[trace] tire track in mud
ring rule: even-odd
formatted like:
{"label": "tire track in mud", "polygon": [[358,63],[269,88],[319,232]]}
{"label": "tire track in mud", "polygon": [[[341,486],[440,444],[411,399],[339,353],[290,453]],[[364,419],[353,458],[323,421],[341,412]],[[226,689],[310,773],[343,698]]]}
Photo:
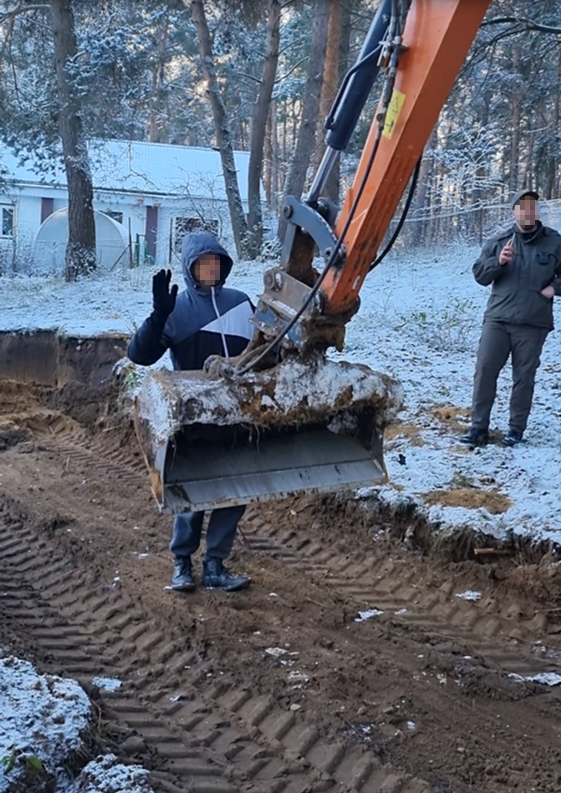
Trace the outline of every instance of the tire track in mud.
{"label": "tire track in mud", "polygon": [[81,426],[64,416],[52,418],[45,426],[35,425],[31,429],[41,448],[51,450],[64,455],[80,464],[92,467],[102,475],[119,476],[121,481],[128,485],[150,488],[146,468],[140,454],[136,458],[120,440],[113,444],[111,437],[111,430],[107,430],[107,438],[102,440],[100,435],[89,435]]}
{"label": "tire track in mud", "polygon": [[92,589],[86,574],[66,560],[54,558],[47,542],[19,520],[12,519],[7,511],[0,518],[0,608],[31,635],[69,674],[86,683],[95,675],[115,676],[125,681],[124,689],[101,695],[112,717],[137,733],[157,758],[160,786],[171,793],[241,793],[249,789],[256,793],[427,793],[430,787],[422,781],[391,771],[372,752],[326,739],[299,714],[279,708],[273,699],[249,688],[237,689],[219,679],[214,662],[200,662],[195,652],[184,649],[180,635],[163,634],[154,620],[116,586]]}
{"label": "tire track in mud", "polygon": [[[110,637],[97,631],[97,625],[90,619],[90,631],[64,617],[64,609],[53,607],[47,594],[58,586],[58,601],[71,600],[74,587],[65,587],[63,581],[64,573],[71,574],[67,564],[57,561],[37,564],[37,557],[45,546],[21,523],[0,518],[0,609],[21,633],[22,628],[51,660],[57,672],[63,671],[87,686],[95,675],[121,678],[123,670],[118,663],[118,654],[111,650]],[[227,770],[210,754],[194,748],[148,704],[135,694],[125,682],[125,692],[120,696],[104,691],[100,692],[107,717],[124,725],[140,738],[139,746],[150,753],[158,770],[151,771],[153,782],[158,784],[160,789],[174,793],[193,791],[200,793],[236,793],[240,787],[228,781]]]}
{"label": "tire track in mud", "polygon": [[315,539],[311,540],[293,530],[286,532],[256,514],[250,514],[244,520],[244,535],[251,549],[265,553],[288,564],[299,566],[326,585],[334,588],[364,608],[375,608],[391,614],[396,621],[468,646],[472,650],[506,671],[524,674],[561,670],[561,659],[539,658],[525,647],[537,635],[543,635],[548,623],[546,613],[538,612],[531,620],[521,621],[517,618],[518,610],[513,606],[508,617],[499,614],[500,604],[488,599],[482,604],[457,597],[452,580],[435,591],[422,590],[415,582],[416,570],[408,570],[398,562],[386,560],[382,571],[369,557],[349,556],[343,560],[339,550],[330,549]]}
{"label": "tire track in mud", "polygon": [[[251,549],[269,554],[287,564],[296,565],[357,603],[357,607],[376,608],[393,615],[396,621],[415,626],[420,630],[468,646],[471,653],[476,653],[508,672],[528,674],[561,670],[561,660],[533,653],[527,647],[536,636],[543,636],[548,622],[546,614],[538,611],[531,620],[520,621],[515,605],[508,616],[502,615],[500,602],[487,599],[481,603],[466,601],[456,596],[453,580],[435,591],[423,590],[415,581],[416,572],[393,560],[386,560],[382,571],[375,560],[364,555],[342,559],[339,551],[294,530],[286,532],[249,510],[244,520],[244,536]],[[106,445],[96,437],[90,438],[69,428],[68,423],[63,422],[59,431],[50,435],[51,447],[83,464],[92,466],[103,476],[118,476],[125,484],[149,488],[148,477],[142,459],[134,457],[129,449],[120,445],[112,448],[109,455]]]}

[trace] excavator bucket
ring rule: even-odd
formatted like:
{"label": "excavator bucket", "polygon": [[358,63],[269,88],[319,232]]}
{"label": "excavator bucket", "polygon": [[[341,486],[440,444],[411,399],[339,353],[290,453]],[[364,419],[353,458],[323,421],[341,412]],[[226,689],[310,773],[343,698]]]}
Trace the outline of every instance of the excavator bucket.
{"label": "excavator bucket", "polygon": [[311,360],[287,359],[272,369],[245,374],[243,378],[215,376],[200,372],[157,371],[146,374],[136,398],[135,427],[150,475],[153,491],[160,508],[169,513],[204,510],[280,498],[290,494],[325,492],[381,484],[386,478],[382,449],[383,430],[401,406],[401,389],[397,382],[362,365],[337,362],[318,356]]}

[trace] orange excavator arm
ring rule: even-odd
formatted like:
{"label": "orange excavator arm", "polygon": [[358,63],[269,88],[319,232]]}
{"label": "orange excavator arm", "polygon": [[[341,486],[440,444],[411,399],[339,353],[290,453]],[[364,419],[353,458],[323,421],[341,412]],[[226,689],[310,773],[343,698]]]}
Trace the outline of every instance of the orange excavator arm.
{"label": "orange excavator arm", "polygon": [[[347,255],[345,266],[338,271],[330,268],[322,287],[326,300],[326,309],[333,313],[344,312],[354,303],[400,200],[480,26],[491,0],[418,0],[410,5],[403,37],[404,50],[400,58],[390,105],[383,130],[377,155],[373,162],[364,190],[344,239]],[[359,185],[364,177],[377,136],[377,127],[374,123],[369,136],[355,178],[335,227],[336,236],[344,228]]]}
{"label": "orange excavator arm", "polygon": [[[289,196],[282,211],[288,223],[280,267],[266,271],[255,322],[266,338],[275,337],[272,342],[301,350],[327,346],[343,347],[345,325],[359,306],[359,293],[397,207],[492,0],[382,0],[357,64],[328,122],[327,151],[308,196],[301,201]],[[376,76],[381,69],[385,74],[382,96],[354,180],[335,224],[329,206],[321,199],[321,189],[338,154],[346,146]],[[327,264],[321,276],[311,266],[317,248]]]}

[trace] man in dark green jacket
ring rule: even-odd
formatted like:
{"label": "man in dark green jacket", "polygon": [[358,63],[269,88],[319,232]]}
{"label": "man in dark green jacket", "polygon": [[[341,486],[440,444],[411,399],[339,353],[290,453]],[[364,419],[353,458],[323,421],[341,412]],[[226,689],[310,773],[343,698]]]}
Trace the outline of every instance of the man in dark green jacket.
{"label": "man in dark green jacket", "polygon": [[539,366],[542,348],[548,334],[553,328],[553,297],[561,295],[561,235],[556,231],[543,225],[539,219],[539,195],[533,190],[524,190],[515,197],[512,206],[515,223],[512,228],[491,238],[485,245],[473,268],[474,277],[479,284],[492,287],[484,319],[477,357],[473,394],[470,432],[461,438],[462,442],[473,447],[487,443],[490,417],[496,393],[497,378],[511,354],[512,360],[513,382],[510,404],[509,430],[502,442],[508,446],[514,446],[522,441],[531,407],[536,373]]}

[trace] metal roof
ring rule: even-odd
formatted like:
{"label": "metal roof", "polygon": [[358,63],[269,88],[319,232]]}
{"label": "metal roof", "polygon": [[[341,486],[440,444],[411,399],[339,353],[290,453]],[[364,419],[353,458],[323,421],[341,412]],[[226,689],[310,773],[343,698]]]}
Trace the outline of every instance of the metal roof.
{"label": "metal roof", "polygon": [[[138,141],[93,139],[88,142],[89,157],[94,189],[166,196],[176,196],[222,200],[227,199],[219,151],[213,149]],[[17,184],[38,185],[66,188],[66,176],[60,160],[52,164],[50,173],[42,173],[32,153],[25,163],[10,149],[0,143],[0,172],[4,178]],[[242,201],[247,201],[247,179],[249,159],[249,152],[234,152],[239,185]]]}

